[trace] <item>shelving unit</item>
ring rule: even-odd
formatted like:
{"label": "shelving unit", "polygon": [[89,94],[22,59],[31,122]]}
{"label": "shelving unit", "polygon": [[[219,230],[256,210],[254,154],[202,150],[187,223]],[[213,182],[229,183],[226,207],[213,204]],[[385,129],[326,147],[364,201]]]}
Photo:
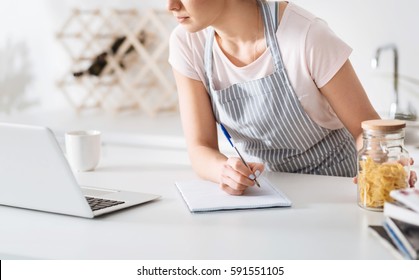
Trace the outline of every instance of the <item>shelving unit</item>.
{"label": "shelving unit", "polygon": [[[165,11],[152,9],[144,10],[131,9],[127,10],[112,9],[100,10],[86,10],[74,9],[57,34],[57,38],[61,43],[71,60],[71,64],[68,70],[57,83],[59,88],[65,96],[69,104],[78,112],[91,108],[97,108],[117,113],[123,110],[142,110],[149,115],[154,115],[160,111],[177,110],[177,101],[176,88],[168,60],[168,39],[175,23],[170,14]],[[95,70],[93,74],[89,72],[89,68]]]}

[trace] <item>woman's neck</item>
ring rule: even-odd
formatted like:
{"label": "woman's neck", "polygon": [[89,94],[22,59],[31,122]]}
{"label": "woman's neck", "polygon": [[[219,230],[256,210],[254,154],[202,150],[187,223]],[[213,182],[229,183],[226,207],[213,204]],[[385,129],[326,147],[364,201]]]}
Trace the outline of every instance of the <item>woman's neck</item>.
{"label": "woman's neck", "polygon": [[224,40],[239,42],[245,42],[250,40],[254,40],[254,34],[259,21],[261,20],[260,13],[258,6],[257,0],[228,0],[224,11],[220,15],[216,22],[213,23],[213,27],[218,35]]}
{"label": "woman's neck", "polygon": [[258,58],[263,53],[266,48],[266,45],[264,37],[264,26],[260,11],[259,3],[255,0],[239,0],[235,1],[229,0],[225,10],[213,25],[216,33],[216,39],[221,49],[230,61],[237,66],[244,66],[249,64]]}

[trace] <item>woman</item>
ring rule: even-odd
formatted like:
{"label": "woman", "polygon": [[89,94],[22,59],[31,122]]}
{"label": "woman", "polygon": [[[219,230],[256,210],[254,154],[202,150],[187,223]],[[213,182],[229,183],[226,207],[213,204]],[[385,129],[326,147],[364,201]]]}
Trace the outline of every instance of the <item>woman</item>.
{"label": "woman", "polygon": [[[360,147],[361,121],[380,118],[371,104],[348,59],[352,49],[330,30],[326,23],[293,3],[283,2],[268,2],[260,0],[168,0],[167,5],[180,24],[171,34],[169,62],[172,66],[177,85],[182,123],[193,168],[202,178],[219,183],[222,189],[231,195],[241,195],[247,188],[255,185],[254,179],[264,170],[352,177],[356,175],[356,142]],[[228,158],[219,151],[216,122],[223,124],[248,162],[249,168],[238,158]]]}

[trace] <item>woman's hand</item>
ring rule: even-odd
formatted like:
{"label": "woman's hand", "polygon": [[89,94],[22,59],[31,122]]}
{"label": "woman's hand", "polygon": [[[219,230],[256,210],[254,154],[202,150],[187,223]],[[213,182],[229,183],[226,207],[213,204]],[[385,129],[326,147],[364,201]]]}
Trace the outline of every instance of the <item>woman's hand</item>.
{"label": "woman's hand", "polygon": [[242,162],[240,158],[229,158],[225,163],[222,168],[220,181],[220,185],[221,189],[231,195],[242,195],[248,187],[252,187],[255,186],[255,179],[262,173],[264,169],[264,164],[260,163],[249,162],[248,165],[250,169]]}
{"label": "woman's hand", "polygon": [[410,175],[409,184],[410,187],[413,188],[415,187],[415,183],[417,182],[417,175],[415,171],[411,171]]}
{"label": "woman's hand", "polygon": [[[409,182],[409,187],[414,188],[417,181],[417,175],[415,171],[410,171]],[[414,161],[411,157],[410,160],[409,164],[411,167],[414,163]],[[355,178],[354,176],[353,181],[356,185],[358,181],[356,176]]]}
{"label": "woman's hand", "polygon": [[[410,171],[409,182],[409,186],[412,188],[416,187],[415,186],[416,181],[417,183],[417,175],[415,171]],[[410,158],[410,163],[409,163],[411,167],[414,163],[414,162],[413,158]]]}

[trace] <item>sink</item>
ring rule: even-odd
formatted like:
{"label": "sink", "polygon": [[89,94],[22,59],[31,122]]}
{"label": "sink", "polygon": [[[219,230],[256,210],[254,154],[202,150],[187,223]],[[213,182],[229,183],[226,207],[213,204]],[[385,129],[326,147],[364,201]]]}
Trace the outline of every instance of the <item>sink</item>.
{"label": "sink", "polygon": [[405,145],[419,147],[419,122],[417,121],[406,121],[405,136]]}

